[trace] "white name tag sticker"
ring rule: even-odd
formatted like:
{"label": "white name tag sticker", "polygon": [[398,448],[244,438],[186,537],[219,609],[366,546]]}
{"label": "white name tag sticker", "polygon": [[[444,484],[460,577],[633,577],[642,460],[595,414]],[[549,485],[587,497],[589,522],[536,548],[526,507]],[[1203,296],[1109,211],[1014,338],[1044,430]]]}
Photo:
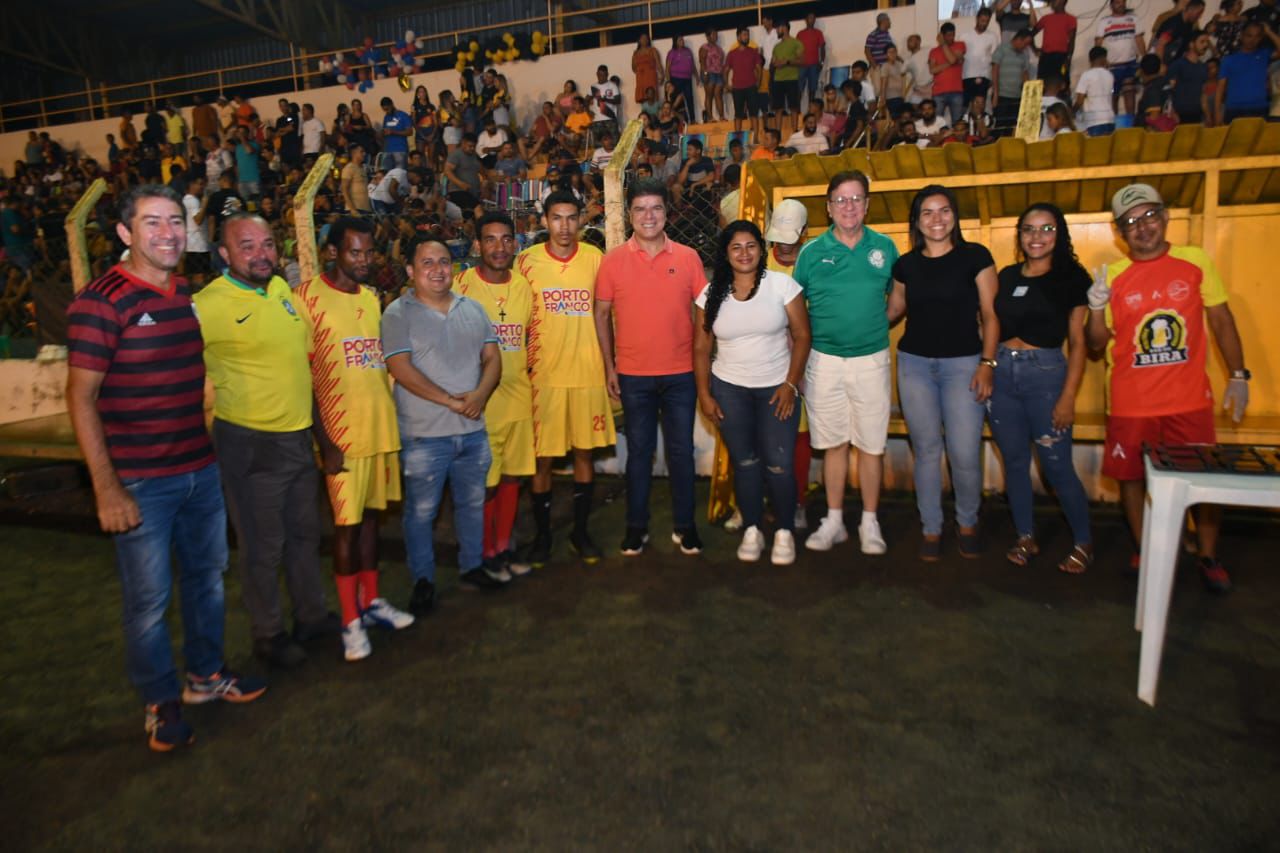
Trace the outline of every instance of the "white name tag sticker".
{"label": "white name tag sticker", "polygon": [[1028,286],[1019,286],[1014,289],[1012,293],[1012,297],[1021,297],[1025,295],[1028,291]]}

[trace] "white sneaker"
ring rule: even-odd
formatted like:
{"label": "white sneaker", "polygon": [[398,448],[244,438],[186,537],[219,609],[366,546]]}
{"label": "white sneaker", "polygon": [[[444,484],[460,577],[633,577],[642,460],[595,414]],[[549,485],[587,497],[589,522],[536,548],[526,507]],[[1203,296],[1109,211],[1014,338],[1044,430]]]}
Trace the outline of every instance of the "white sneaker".
{"label": "white sneaker", "polygon": [[794,529],[803,531],[808,529],[806,510],[804,504],[798,504],[796,510],[794,520]]}
{"label": "white sneaker", "polygon": [[824,516],[817,530],[808,536],[805,542],[805,547],[810,550],[819,551],[828,551],[835,545],[847,541],[848,536],[847,530],[843,522],[835,520],[828,516]]}
{"label": "white sneaker", "polygon": [[886,553],[887,547],[879,526],[878,519],[873,518],[861,522],[858,529],[862,553],[869,555],[882,555]]}
{"label": "white sneaker", "polygon": [[730,532],[735,532],[742,529],[743,519],[740,511],[736,507],[730,517],[725,521],[723,526],[725,531]]}
{"label": "white sneaker", "polygon": [[754,562],[759,560],[764,549],[765,541],[762,532],[754,525],[745,530],[742,541],[737,550],[737,556],[739,560],[747,562]]}
{"label": "white sneaker", "polygon": [[773,565],[785,566],[794,563],[796,556],[794,537],[791,531],[783,530],[777,530],[775,534],[771,552],[771,561]]}
{"label": "white sneaker", "polygon": [[409,613],[396,609],[384,598],[379,597],[372,600],[363,613],[361,619],[362,626],[366,628],[381,627],[398,630],[406,628],[414,623],[415,617]]}
{"label": "white sneaker", "polygon": [[371,645],[367,634],[358,617],[346,625],[342,634],[345,660],[350,662],[363,659],[371,655]]}

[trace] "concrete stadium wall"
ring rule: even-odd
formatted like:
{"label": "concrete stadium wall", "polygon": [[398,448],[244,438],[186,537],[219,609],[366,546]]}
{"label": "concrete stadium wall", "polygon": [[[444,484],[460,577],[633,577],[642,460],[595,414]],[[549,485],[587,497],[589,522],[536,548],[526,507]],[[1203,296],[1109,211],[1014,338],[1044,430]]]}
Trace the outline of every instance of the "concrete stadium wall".
{"label": "concrete stadium wall", "polygon": [[[573,79],[585,90],[594,80],[596,65],[605,64],[622,79],[624,116],[635,117],[634,76],[629,66],[634,45],[627,44],[546,56],[536,62],[520,61],[498,67],[509,79],[517,120],[527,125],[537,113],[542,102],[560,94],[565,80]],[[279,97],[315,105],[317,116],[330,125],[340,103],[359,97],[370,115],[380,115],[377,105],[382,96],[392,97],[400,107],[407,106],[413,94],[401,92],[395,79],[377,80],[372,90],[361,95],[341,85],[284,93],[256,99],[263,121],[273,122],[278,114],[275,104]],[[847,65],[862,58],[866,34],[874,27],[876,11],[825,17],[819,22],[828,40],[828,66]],[[48,132],[65,147],[105,161],[107,151],[106,134],[118,131],[119,117],[51,127]],[[892,31],[904,52],[907,35],[921,33],[926,49],[932,45],[937,26],[938,0],[929,0],[887,10],[893,21]],[[1075,52],[1075,75],[1087,67],[1087,49],[1092,43],[1093,21],[1107,10],[1104,0],[1075,0],[1069,10],[1079,18],[1082,35]],[[15,161],[23,158],[27,131],[0,133],[0,168],[8,172]],[[434,100],[442,89],[458,90],[458,75],[451,70],[414,74],[413,85],[426,85]],[[1132,4],[1138,11],[1142,26],[1147,29],[1164,6],[1154,0],[1138,0]],[[694,50],[703,40],[701,34],[690,34],[685,40]],[[671,45],[670,39],[660,39],[657,45],[664,56]],[[971,21],[959,20],[956,27],[961,34],[972,27]],[[721,45],[733,35],[721,33]],[[141,127],[140,117],[135,117],[135,126]]]}

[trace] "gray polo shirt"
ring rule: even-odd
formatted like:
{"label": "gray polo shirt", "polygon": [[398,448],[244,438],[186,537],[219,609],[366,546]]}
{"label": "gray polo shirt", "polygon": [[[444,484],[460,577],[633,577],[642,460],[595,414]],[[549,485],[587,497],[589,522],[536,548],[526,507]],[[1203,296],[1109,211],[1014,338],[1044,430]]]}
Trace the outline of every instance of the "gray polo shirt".
{"label": "gray polo shirt", "polygon": [[[422,304],[410,290],[393,302],[385,311],[382,321],[382,346],[385,359],[400,353],[409,353],[412,366],[449,394],[462,394],[475,389],[481,377],[481,353],[486,343],[497,343],[492,325],[480,304],[466,297],[455,295],[447,314]],[[484,419],[473,420],[413,394],[397,383],[394,392],[400,435],[405,438],[448,437],[485,429]]]}

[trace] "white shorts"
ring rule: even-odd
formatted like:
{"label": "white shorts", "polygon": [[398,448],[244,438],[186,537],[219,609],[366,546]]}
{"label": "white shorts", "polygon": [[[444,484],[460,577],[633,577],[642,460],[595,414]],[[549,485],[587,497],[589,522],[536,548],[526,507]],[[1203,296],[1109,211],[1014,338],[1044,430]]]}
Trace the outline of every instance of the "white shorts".
{"label": "white shorts", "polygon": [[864,356],[844,358],[811,350],[805,373],[805,401],[809,422],[811,446],[816,449],[827,449],[849,444],[868,454],[881,455],[886,450],[891,401],[891,352],[887,349]]}

